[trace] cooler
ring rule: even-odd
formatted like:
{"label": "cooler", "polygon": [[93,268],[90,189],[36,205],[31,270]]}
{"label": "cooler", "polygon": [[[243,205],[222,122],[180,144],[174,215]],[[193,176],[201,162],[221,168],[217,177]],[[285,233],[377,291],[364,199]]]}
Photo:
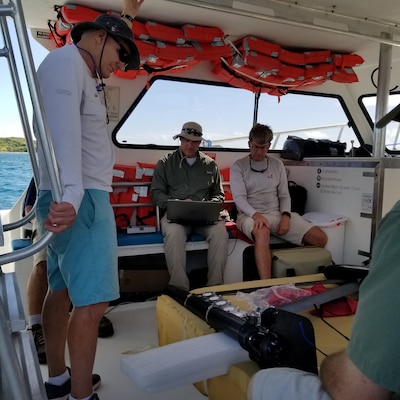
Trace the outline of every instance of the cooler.
{"label": "cooler", "polygon": [[328,241],[326,247],[326,249],[330,251],[332,255],[332,260],[337,264],[343,264],[344,244],[345,226],[347,218],[339,215],[317,212],[310,212],[303,215],[303,218],[308,221],[322,229],[326,233],[328,237]]}

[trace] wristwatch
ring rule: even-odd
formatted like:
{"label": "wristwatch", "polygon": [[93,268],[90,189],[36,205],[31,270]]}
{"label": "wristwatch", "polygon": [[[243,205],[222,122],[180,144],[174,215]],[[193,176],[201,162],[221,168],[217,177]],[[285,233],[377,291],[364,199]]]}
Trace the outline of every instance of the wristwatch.
{"label": "wristwatch", "polygon": [[134,22],[134,17],[131,16],[127,14],[123,14],[122,13],[121,18],[124,18],[128,20],[132,23]]}
{"label": "wristwatch", "polygon": [[287,217],[291,218],[291,213],[286,211],[285,211],[280,214],[283,216],[289,216]]}

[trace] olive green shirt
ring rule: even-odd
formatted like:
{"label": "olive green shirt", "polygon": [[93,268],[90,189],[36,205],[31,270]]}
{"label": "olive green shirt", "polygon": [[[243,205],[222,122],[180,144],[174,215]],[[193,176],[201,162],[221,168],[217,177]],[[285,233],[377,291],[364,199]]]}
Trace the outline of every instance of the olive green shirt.
{"label": "olive green shirt", "polygon": [[383,218],[379,226],[373,245],[370,267],[370,272],[361,285],[359,293],[359,302],[353,326],[351,339],[347,349],[348,356],[352,361],[368,378],[381,387],[396,393],[400,394],[400,320],[399,316],[400,302],[400,247],[399,243],[400,223],[400,202],[397,202],[390,212]]}
{"label": "olive green shirt", "polygon": [[193,165],[189,165],[180,149],[166,155],[158,161],[155,169],[150,192],[153,201],[162,210],[166,209],[168,199],[189,199],[198,201],[209,200],[222,203],[225,199],[220,173],[217,164],[212,158],[199,151],[197,154],[197,158]]}

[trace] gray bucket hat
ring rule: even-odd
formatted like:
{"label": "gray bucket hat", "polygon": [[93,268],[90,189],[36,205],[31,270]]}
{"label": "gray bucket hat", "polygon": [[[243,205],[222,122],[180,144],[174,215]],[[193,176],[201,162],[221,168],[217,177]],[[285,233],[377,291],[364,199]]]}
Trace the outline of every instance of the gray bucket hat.
{"label": "gray bucket hat", "polygon": [[131,70],[138,69],[140,65],[140,59],[138,50],[134,42],[134,38],[132,30],[128,27],[126,23],[119,18],[108,14],[102,14],[93,21],[83,22],[76,25],[71,32],[71,37],[74,43],[78,43],[81,39],[82,34],[87,30],[91,29],[104,30],[113,38],[122,40],[129,48],[130,59],[126,66],[126,70]]}
{"label": "gray bucket hat", "polygon": [[201,141],[203,138],[202,133],[202,129],[201,125],[195,122],[186,122],[183,126],[180,133],[174,136],[173,138],[174,140],[178,138],[178,137],[182,137],[192,141]]}

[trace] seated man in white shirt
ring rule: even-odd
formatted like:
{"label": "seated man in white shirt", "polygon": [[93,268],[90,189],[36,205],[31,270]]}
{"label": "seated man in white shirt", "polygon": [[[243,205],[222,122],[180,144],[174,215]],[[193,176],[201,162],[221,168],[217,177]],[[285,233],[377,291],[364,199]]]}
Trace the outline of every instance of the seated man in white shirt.
{"label": "seated man in white shirt", "polygon": [[240,230],[255,242],[255,259],[260,279],[271,279],[271,270],[270,235],[272,234],[292,243],[299,245],[306,244],[325,248],[327,241],[327,235],[319,228],[306,221],[297,213],[291,213],[291,203],[286,172],[283,162],[276,157],[272,157],[267,154],[273,137],[273,133],[270,127],[260,124],[256,124],[249,133],[249,141],[250,155],[238,160],[232,165],[230,173],[230,186],[238,211],[237,225]]}

